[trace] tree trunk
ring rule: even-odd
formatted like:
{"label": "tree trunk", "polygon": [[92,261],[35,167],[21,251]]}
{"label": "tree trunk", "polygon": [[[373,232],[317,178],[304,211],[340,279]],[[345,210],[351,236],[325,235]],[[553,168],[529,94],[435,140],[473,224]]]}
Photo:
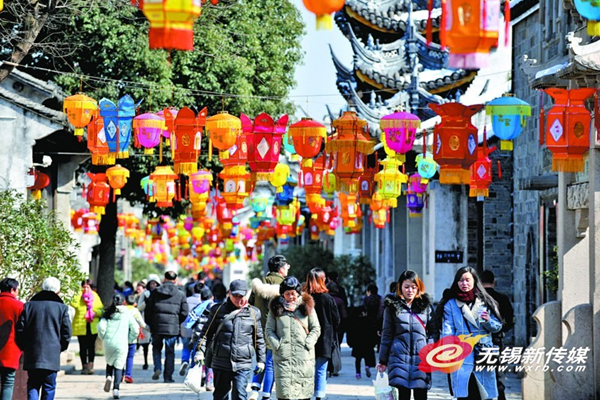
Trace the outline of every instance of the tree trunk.
{"label": "tree trunk", "polygon": [[110,202],[105,209],[105,213],[102,217],[99,229],[100,242],[99,253],[99,267],[97,281],[98,293],[105,307],[111,304],[114,291],[114,277],[116,258],[116,234],[118,226],[117,211],[116,202]]}
{"label": "tree trunk", "polygon": [[13,50],[8,60],[11,64],[5,62],[0,65],[0,82],[2,82],[12,71],[15,67],[15,65],[20,63],[30,51],[36,39],[46,23],[48,16],[47,12],[39,13],[38,10],[39,6],[36,6],[36,10],[32,13],[23,18],[25,22],[25,28],[24,35],[19,41],[15,43]]}

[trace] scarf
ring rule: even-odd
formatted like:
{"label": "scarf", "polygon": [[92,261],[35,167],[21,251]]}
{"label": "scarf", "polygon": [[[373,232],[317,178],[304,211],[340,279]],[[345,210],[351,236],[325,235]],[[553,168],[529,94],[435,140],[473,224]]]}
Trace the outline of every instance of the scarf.
{"label": "scarf", "polygon": [[466,293],[460,290],[459,290],[457,294],[457,299],[467,304],[472,304],[475,300],[475,291],[474,289]]}
{"label": "scarf", "polygon": [[300,298],[295,302],[286,302],[285,300],[282,302],[285,310],[292,312],[294,312],[300,303],[301,302],[301,298]]}
{"label": "scarf", "polygon": [[85,320],[88,322],[93,322],[95,314],[93,310],[93,307],[94,297],[93,293],[83,293],[82,297],[86,304],[87,310],[86,309]]}

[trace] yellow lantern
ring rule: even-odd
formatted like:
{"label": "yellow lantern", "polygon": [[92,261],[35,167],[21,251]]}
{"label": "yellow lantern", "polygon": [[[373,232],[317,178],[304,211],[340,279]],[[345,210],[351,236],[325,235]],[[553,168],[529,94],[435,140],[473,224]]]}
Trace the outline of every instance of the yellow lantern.
{"label": "yellow lantern", "polygon": [[[111,167],[106,170],[106,177],[107,175],[109,185],[113,188],[113,194],[116,195],[121,195],[121,190],[125,185],[130,175],[129,170],[119,165]],[[112,200],[114,201],[114,195]]]}
{"label": "yellow lantern", "polygon": [[154,196],[157,201],[157,207],[172,207],[173,205],[172,201],[175,196],[176,198],[175,181],[180,177],[168,166],[157,166],[155,171],[150,175],[150,179],[154,184]]}
{"label": "yellow lantern", "polygon": [[150,22],[149,39],[149,44],[150,48],[154,49],[158,48],[182,50],[194,50],[193,23],[201,15],[201,2],[198,0],[140,0],[139,7]]}
{"label": "yellow lantern", "polygon": [[244,200],[252,190],[251,188],[250,175],[246,170],[245,164],[241,166],[228,166],[218,175],[224,181],[223,190],[223,197],[227,207],[231,210],[238,210],[242,208]]}
{"label": "yellow lantern", "polygon": [[276,188],[276,192],[279,193],[283,192],[283,186],[287,181],[290,171],[289,166],[285,164],[278,163],[275,168],[273,174],[269,176],[269,182]]}
{"label": "yellow lantern", "polygon": [[63,105],[63,110],[67,115],[69,121],[75,128],[74,134],[80,138],[83,134],[83,128],[87,126],[91,121],[95,113],[98,109],[98,104],[94,99],[82,94],[77,94],[65,98]]}
{"label": "yellow lantern", "polygon": [[381,162],[383,169],[374,176],[378,184],[378,191],[382,198],[384,205],[394,208],[397,206],[397,197],[401,195],[402,191],[402,183],[407,183],[408,179],[406,175],[400,172],[398,168],[400,161],[394,158],[389,157]]}
{"label": "yellow lantern", "polygon": [[229,152],[225,151],[229,149],[236,144],[236,140],[241,133],[241,120],[235,116],[231,115],[224,111],[211,117],[206,120],[206,129],[209,140],[209,159],[212,159],[212,148],[213,146],[220,150],[219,157],[223,159],[229,158]]}

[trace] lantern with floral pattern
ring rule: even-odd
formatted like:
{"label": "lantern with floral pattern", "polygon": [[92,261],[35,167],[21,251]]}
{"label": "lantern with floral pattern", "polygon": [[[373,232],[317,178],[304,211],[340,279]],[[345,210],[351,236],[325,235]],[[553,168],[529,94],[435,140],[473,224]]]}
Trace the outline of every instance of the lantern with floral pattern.
{"label": "lantern with floral pattern", "polygon": [[292,139],[296,153],[302,157],[302,166],[310,167],[313,162],[313,158],[317,156],[322,149],[322,145],[327,139],[327,132],[325,126],[309,118],[303,118],[302,120],[290,126],[288,130],[288,136]]}
{"label": "lantern with floral pattern", "polygon": [[159,116],[153,113],[144,113],[133,118],[133,128],[135,136],[136,144],[144,148],[144,154],[151,155],[154,153],[154,149],[160,142],[162,136],[162,132],[165,128],[166,130],[164,117]]}
{"label": "lantern with floral pattern", "polygon": [[106,175],[110,186],[113,190],[113,203],[115,200],[115,196],[121,194],[121,190],[125,185],[130,175],[129,170],[119,165],[111,167],[106,170]]}
{"label": "lantern with floral pattern", "polygon": [[69,121],[75,128],[74,135],[81,138],[83,134],[83,129],[90,123],[98,108],[98,103],[94,99],[82,94],[75,94],[64,99],[63,106],[63,112],[65,112]]}
{"label": "lantern with floral pattern", "polygon": [[115,153],[110,153],[104,129],[104,121],[102,117],[100,117],[97,110],[94,116],[87,128],[88,137],[87,146],[92,155],[92,165],[114,165],[116,161],[116,157]]}
{"label": "lantern with floral pattern", "polygon": [[[172,149],[175,173],[189,175],[197,172],[198,165],[197,161],[201,146],[202,131],[206,122],[207,109],[203,108],[199,113],[197,117],[191,109],[184,107],[178,111],[174,121],[174,130],[171,136]],[[164,110],[165,116],[169,113],[168,109]]]}
{"label": "lantern with floral pattern", "polygon": [[399,162],[404,163],[406,158],[405,154],[412,149],[416,136],[416,132],[420,125],[420,119],[416,116],[407,112],[395,112],[395,113],[381,117],[380,124],[381,129],[384,133],[381,137],[385,149],[387,154],[396,158]]}

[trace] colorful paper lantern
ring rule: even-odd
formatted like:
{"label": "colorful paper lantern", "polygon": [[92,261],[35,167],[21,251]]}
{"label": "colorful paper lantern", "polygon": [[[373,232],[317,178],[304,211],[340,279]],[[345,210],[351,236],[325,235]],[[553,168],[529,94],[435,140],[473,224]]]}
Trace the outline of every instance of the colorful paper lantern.
{"label": "colorful paper lantern", "polygon": [[46,188],[50,183],[50,179],[48,175],[42,172],[36,171],[38,170],[33,170],[34,182],[32,186],[26,188],[31,191],[32,198],[37,200],[41,199],[42,190]]}
{"label": "colorful paper lantern", "polygon": [[311,167],[314,158],[321,152],[323,143],[327,141],[327,132],[325,126],[309,118],[303,118],[302,120],[290,126],[287,133],[293,142],[295,151],[302,157],[302,166]]}
{"label": "colorful paper lantern", "polygon": [[486,105],[486,114],[492,115],[492,127],[494,135],[500,139],[500,150],[513,151],[513,144],[512,140],[516,139],[521,133],[526,124],[525,116],[531,116],[531,106],[527,103],[509,94],[506,94],[501,97],[493,100]]}
{"label": "colorful paper lantern", "polygon": [[469,196],[472,197],[477,197],[477,201],[482,201],[484,197],[489,197],[489,187],[492,182],[492,162],[489,157],[489,154],[495,150],[495,148],[489,150],[486,143],[487,139],[484,133],[484,142],[482,146],[479,146],[477,150],[478,158],[474,164],[470,167],[471,177]]}
{"label": "colorful paper lantern", "polygon": [[334,155],[334,163],[333,172],[336,176],[337,190],[350,193],[354,193],[358,191],[358,179],[364,172],[364,156],[373,152],[373,142],[366,139],[364,129],[367,124],[365,120],[358,118],[355,112],[351,111],[345,111],[341,117],[333,121],[333,125],[336,130],[336,134],[333,139],[326,145],[326,149]]}
{"label": "colorful paper lantern", "polygon": [[246,170],[246,166],[226,166],[218,176],[224,181],[223,186],[223,192],[222,194],[227,207],[232,210],[237,210],[243,207],[244,200],[247,198],[252,190],[251,188],[250,175]]}
{"label": "colorful paper lantern", "polygon": [[224,152],[236,144],[237,139],[242,132],[242,128],[240,119],[224,111],[211,117],[206,120],[206,128],[209,139],[209,159],[212,159],[212,148],[213,146],[220,151],[219,156],[221,160],[225,159],[229,157],[229,153]]}
{"label": "colorful paper lantern", "polygon": [[[174,164],[174,173],[189,175],[198,171],[198,165],[197,161],[201,146],[202,131],[206,123],[207,109],[203,108],[199,113],[197,117],[191,109],[184,107],[178,111],[177,115],[174,120],[174,130],[171,136],[171,146]],[[170,112],[167,108],[164,112],[166,118]]]}
{"label": "colorful paper lantern", "polygon": [[316,15],[316,30],[332,30],[332,19],[331,14],[341,10],[345,3],[345,0],[303,0],[304,6],[310,11]]}
{"label": "colorful paper lantern", "polygon": [[323,188],[323,176],[325,167],[326,157],[323,155],[310,165],[303,163],[301,167],[300,178],[300,186],[304,188],[307,204],[312,213],[316,212],[316,209],[323,205],[325,200],[320,196]]}
{"label": "colorful paper lantern", "polygon": [[99,116],[99,112],[97,110],[94,116],[87,128],[87,146],[92,155],[92,165],[114,165],[116,161],[116,153],[110,153],[106,139],[106,135],[104,129],[104,122],[103,118]]}
{"label": "colorful paper lantern", "polygon": [[172,201],[176,196],[176,186],[175,181],[180,177],[168,166],[157,166],[154,172],[150,175],[150,179],[153,183],[154,186],[153,191],[157,207],[172,207],[173,205]]}
{"label": "colorful paper lantern", "polygon": [[381,196],[378,192],[375,192],[372,197],[370,205],[371,215],[371,219],[375,227],[379,229],[384,229],[386,225],[389,221],[389,207],[383,206],[383,200]]}
{"label": "colorful paper lantern", "polygon": [[275,204],[278,205],[289,205],[294,199],[294,188],[290,183],[289,185],[289,180],[288,178],[288,183],[283,186],[281,192],[275,194]]}
{"label": "colorful paper lantern", "polygon": [[154,196],[155,191],[154,190],[154,183],[151,181],[150,176],[145,176],[147,177],[143,177],[140,181],[140,185],[146,195],[148,201],[152,202],[156,202],[156,198]]}
{"label": "colorful paper lantern", "polygon": [[282,143],[285,151],[289,154],[289,158],[290,162],[297,162],[298,160],[298,155],[295,149],[294,144],[289,134],[289,132],[286,132],[283,137],[282,139]]}
{"label": "colorful paper lantern", "polygon": [[412,193],[408,193],[406,201],[407,201],[407,208],[409,211],[409,217],[422,217],[422,210],[424,207],[424,196]]}
{"label": "colorful paper lantern", "polygon": [[412,149],[416,136],[416,131],[420,126],[421,120],[416,116],[407,112],[396,112],[382,117],[380,121],[380,128],[384,133],[381,137],[386,152],[389,156],[393,156],[403,164],[405,161],[405,154]]}
{"label": "colorful paper lantern", "polygon": [[128,158],[130,154],[128,150],[131,138],[132,126],[132,122],[137,106],[131,96],[126,95],[120,98],[116,106],[112,101],[105,98],[101,99],[99,103],[100,107],[100,114],[104,120],[104,130],[110,153],[115,153],[115,158]]}
{"label": "colorful paper lantern", "polygon": [[80,138],[83,134],[83,129],[90,123],[98,108],[98,103],[94,99],[82,94],[75,94],[64,99],[63,106],[63,110],[67,115],[69,122],[75,127],[74,134]]}
{"label": "colorful paper lantern", "polygon": [[[239,129],[232,134],[236,137],[234,144],[227,149],[219,152],[219,160],[224,167],[231,166],[245,166],[248,158],[248,148],[246,134],[241,129],[241,121],[236,118],[239,123]],[[229,143],[223,145],[219,142],[219,146],[225,146]]]}
{"label": "colorful paper lantern", "polygon": [[133,5],[138,4],[138,6],[142,11],[150,23],[149,36],[149,48],[154,49],[162,48],[169,50],[194,50],[193,26],[195,21],[201,14],[201,2],[198,0],[132,0]]}
{"label": "colorful paper lantern", "polygon": [[428,184],[428,180],[424,180],[418,172],[409,175],[408,192],[411,193],[422,194],[426,192]]}
{"label": "colorful paper lantern", "polygon": [[342,192],[338,195],[339,197],[342,221],[345,228],[351,228],[355,227],[357,223],[357,219],[361,216],[360,206],[358,204],[358,199],[357,194],[354,193],[346,194]]}
{"label": "colorful paper lantern", "polygon": [[596,92],[596,88],[567,89],[551,88],[542,90],[552,97],[555,102],[553,106],[546,115],[545,135],[546,145],[553,155],[552,170],[563,172],[580,172],[584,170],[584,157],[590,148],[590,131],[591,113],[586,109],[584,101]]}
{"label": "colorful paper lantern", "polygon": [[587,20],[587,32],[590,37],[596,36],[600,36],[600,2],[593,0],[572,0],[578,13]]}
{"label": "colorful paper lantern", "polygon": [[417,170],[421,178],[421,182],[426,185],[429,181],[440,169],[438,163],[434,159],[432,154],[428,152],[417,155],[416,160]]}
{"label": "colorful paper lantern", "polygon": [[115,196],[121,194],[121,190],[127,182],[127,178],[129,178],[130,174],[129,170],[117,164],[116,166],[108,168],[106,171],[106,175],[110,186],[113,190],[113,201],[115,201]]}
{"label": "colorful paper lantern", "polygon": [[105,173],[85,173],[91,179],[91,183],[88,185],[86,198],[90,206],[90,211],[98,215],[99,219],[105,212],[105,208],[110,200],[110,187],[107,181],[107,177]]}
{"label": "colorful paper lantern", "polygon": [[441,117],[441,123],[434,125],[434,159],[440,166],[440,184],[468,184],[470,180],[470,172],[469,168],[477,159],[477,148],[478,144],[477,129],[471,122],[471,117],[482,109],[484,105],[465,106],[459,103],[452,103],[438,104],[430,103],[429,107]]}
{"label": "colorful paper lantern", "polygon": [[458,2],[444,0],[443,5],[442,25],[440,31],[442,46],[448,46],[450,50],[448,64],[449,68],[478,69],[488,66],[489,54],[492,47],[497,47],[498,43],[500,24],[500,0],[462,0]]}
{"label": "colorful paper lantern", "polygon": [[160,142],[162,136],[162,132],[166,129],[164,117],[158,115],[153,113],[144,113],[133,118],[133,128],[135,135],[137,145],[144,147],[144,154],[151,155],[154,153],[154,149]]}
{"label": "colorful paper lantern", "polygon": [[100,221],[100,216],[93,212],[87,212],[82,215],[83,229],[84,234],[91,234],[93,235],[98,234]]}
{"label": "colorful paper lantern", "polygon": [[287,181],[290,171],[289,166],[285,164],[279,163],[275,167],[273,173],[269,176],[268,180],[276,189],[276,193],[280,193],[284,190],[282,188]]}
{"label": "colorful paper lantern", "polygon": [[272,175],[279,160],[280,151],[282,144],[282,137],[286,129],[289,117],[286,114],[276,121],[266,113],[262,113],[252,121],[248,116],[241,114],[242,129],[246,134],[248,146],[248,162],[252,176],[252,181],[266,181]]}
{"label": "colorful paper lantern", "polygon": [[383,169],[375,175],[374,179],[378,184],[378,191],[382,198],[384,205],[393,208],[397,207],[397,197],[402,194],[402,184],[408,182],[407,176],[399,171],[398,169],[400,162],[393,158],[388,157],[380,163],[383,167]]}

